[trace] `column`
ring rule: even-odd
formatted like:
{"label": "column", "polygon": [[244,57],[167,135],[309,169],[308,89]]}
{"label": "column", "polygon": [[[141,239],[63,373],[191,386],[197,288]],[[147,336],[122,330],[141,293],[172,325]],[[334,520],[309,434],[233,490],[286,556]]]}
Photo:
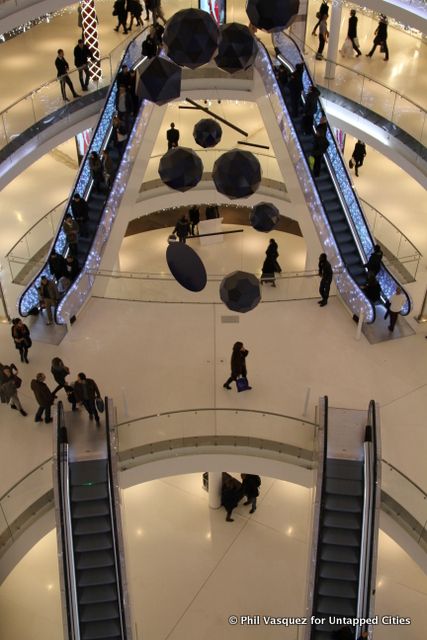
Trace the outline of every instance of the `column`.
{"label": "column", "polygon": [[331,12],[328,25],[329,35],[327,54],[327,58],[333,62],[327,62],[325,68],[325,79],[334,79],[336,66],[334,63],[337,59],[339,44],[342,9],[341,3],[336,0],[333,0],[331,8]]}
{"label": "column", "polygon": [[89,62],[89,66],[90,78],[95,82],[101,79],[102,75],[100,60],[99,41],[98,36],[97,25],[98,19],[96,13],[94,0],[80,0],[82,27],[82,35],[84,42],[90,49],[94,57],[94,60]]}
{"label": "column", "polygon": [[222,472],[209,472],[208,480],[209,488],[209,507],[213,509],[218,509],[221,505],[222,477]]}

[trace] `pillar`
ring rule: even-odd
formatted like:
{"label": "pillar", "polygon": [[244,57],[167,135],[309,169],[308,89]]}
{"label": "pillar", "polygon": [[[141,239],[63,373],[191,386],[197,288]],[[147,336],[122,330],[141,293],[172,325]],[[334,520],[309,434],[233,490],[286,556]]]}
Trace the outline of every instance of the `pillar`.
{"label": "pillar", "polygon": [[221,507],[222,478],[222,472],[209,472],[208,480],[209,488],[209,507],[213,509],[217,509]]}
{"label": "pillar", "polygon": [[333,62],[327,62],[325,68],[325,79],[334,79],[336,66],[334,63],[337,59],[339,45],[340,31],[342,12],[342,4],[336,0],[333,0],[331,8],[331,12],[329,20],[329,24],[328,28],[329,34],[327,54],[327,58]]}
{"label": "pillar", "polygon": [[80,0],[82,27],[82,35],[84,42],[90,49],[94,57],[94,60],[89,62],[89,66],[90,78],[95,82],[101,79],[102,75],[100,59],[99,42],[97,27],[98,19],[96,13],[94,0]]}

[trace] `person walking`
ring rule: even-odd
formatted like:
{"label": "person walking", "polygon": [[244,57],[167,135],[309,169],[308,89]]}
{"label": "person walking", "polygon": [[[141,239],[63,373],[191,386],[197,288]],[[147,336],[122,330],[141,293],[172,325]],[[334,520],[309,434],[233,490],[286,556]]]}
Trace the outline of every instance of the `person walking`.
{"label": "person walking", "polygon": [[185,244],[187,238],[189,234],[190,226],[188,220],[184,214],[177,222],[173,233],[176,233],[180,242]]}
{"label": "person walking", "polygon": [[366,146],[364,142],[359,139],[355,145],[353,152],[351,160],[353,161],[355,172],[356,177],[360,176],[359,175],[358,170],[363,164],[366,154]]}
{"label": "person walking", "polygon": [[167,131],[166,135],[168,146],[168,150],[174,147],[177,147],[179,142],[180,134],[179,130],[175,128],[175,124],[173,122],[170,124],[170,128]]}
{"label": "person walking", "polygon": [[319,44],[318,49],[315,56],[317,60],[323,60],[323,51],[329,35],[329,32],[327,28],[327,15],[323,15],[320,21],[319,30]]}
{"label": "person walking", "polygon": [[388,309],[385,315],[385,320],[389,314],[390,320],[388,328],[389,332],[393,332],[399,315],[406,301],[406,298],[401,288],[397,286],[395,293],[391,297],[389,303]]}
{"label": "person walking", "polygon": [[276,259],[271,252],[267,253],[262,268],[262,272],[260,280],[261,285],[265,283],[270,283],[272,287],[276,287],[275,278]]}
{"label": "person walking", "polygon": [[29,363],[28,356],[28,351],[31,347],[32,343],[30,335],[30,331],[25,323],[24,324],[20,318],[13,318],[12,323],[11,334],[15,344],[15,346],[18,350],[20,354],[21,362]]}
{"label": "person walking", "polygon": [[59,299],[59,295],[58,290],[54,281],[44,276],[41,277],[40,285],[38,290],[40,303],[42,308],[46,309],[47,317],[48,319],[46,323],[47,325],[51,325],[53,321],[52,309],[55,309]]}
{"label": "person walking", "polygon": [[316,14],[316,19],[317,17],[318,21],[314,27],[312,33],[313,36],[316,36],[317,29],[320,25],[321,21],[324,16],[328,17],[329,11],[329,6],[326,0],[322,0],[322,2],[319,10]]}
{"label": "person walking", "polygon": [[94,61],[94,56],[89,47],[85,44],[83,39],[81,37],[74,49],[74,62],[75,66],[78,70],[79,78],[82,90],[83,91],[87,92],[90,78],[89,67],[89,60]]}
{"label": "person walking", "polygon": [[316,130],[312,152],[311,156],[312,155],[314,159],[313,169],[313,173],[314,177],[319,177],[321,169],[322,163],[322,159],[327,150],[329,146],[329,143],[325,135],[323,135],[323,131]]}
{"label": "person walking", "polygon": [[277,242],[273,239],[272,238],[269,240],[269,244],[266,251],[266,256],[273,259],[275,263],[274,266],[274,272],[277,273],[281,273],[282,271],[281,267],[278,262],[279,253],[278,250],[278,246]]}
{"label": "person walking", "polygon": [[242,493],[245,495],[247,499],[244,505],[251,505],[251,510],[248,512],[251,514],[255,512],[257,507],[257,499],[259,495],[259,488],[261,485],[261,478],[257,475],[241,473],[242,483]]}
{"label": "person walking", "polygon": [[226,510],[226,522],[234,522],[231,516],[233,511],[237,506],[243,496],[241,484],[237,479],[227,473],[222,473],[222,482],[221,503]]}
{"label": "person walking", "polygon": [[136,22],[136,26],[143,26],[143,20],[141,19],[142,11],[143,11],[142,6],[139,0],[129,0],[128,5],[128,10],[131,16],[128,31],[131,31],[132,29],[134,18]]}
{"label": "person walking", "polygon": [[[237,380],[241,376],[247,379],[247,375],[246,358],[250,352],[245,349],[243,342],[237,341],[233,346],[232,354],[231,359],[231,375],[223,385],[224,389],[230,390],[231,388],[230,383]],[[248,386],[248,390],[253,387]]]}
{"label": "person walking", "polygon": [[319,292],[321,296],[321,300],[317,302],[322,307],[327,305],[331,285],[333,277],[333,273],[331,265],[329,262],[325,253],[321,253],[319,257],[319,268],[318,273],[321,279],[319,287]]}
{"label": "person walking", "polygon": [[52,395],[54,396],[59,390],[64,389],[66,393],[68,398],[71,402],[73,411],[77,410],[76,409],[76,400],[74,395],[70,398],[70,391],[73,388],[67,383],[66,378],[70,373],[69,369],[58,356],[52,359],[51,366],[51,372],[54,379],[58,386],[53,390]]}
{"label": "person walking", "polygon": [[348,24],[348,28],[347,37],[351,40],[352,46],[358,57],[362,55],[362,53],[359,48],[357,33],[357,27],[358,19],[356,15],[356,10],[352,9],[350,12],[350,16]]}
{"label": "person walking", "polygon": [[190,229],[190,233],[192,236],[196,236],[195,232],[197,226],[197,235],[199,235],[198,229],[198,225],[200,220],[200,213],[199,209],[197,205],[193,205],[190,209],[189,211]]}
{"label": "person walking", "polygon": [[79,97],[75,90],[71,80],[68,74],[69,70],[69,66],[64,56],[64,52],[62,49],[58,49],[57,53],[57,57],[55,60],[55,66],[57,70],[57,77],[60,83],[62,97],[65,102],[68,102],[69,100],[66,96],[65,84],[70,88],[73,97]]}
{"label": "person walking", "polygon": [[22,380],[18,376],[18,371],[15,365],[5,366],[0,364],[0,399],[2,403],[8,404],[10,403],[11,408],[18,410],[24,417],[28,415],[22,406],[18,396],[18,390],[22,384]]}
{"label": "person walking", "polygon": [[96,399],[101,397],[99,389],[96,383],[93,379],[87,378],[85,374],[82,372],[78,374],[77,379],[74,385],[74,393],[76,401],[82,404],[89,414],[90,421],[94,419],[99,424],[100,420],[96,405]]}
{"label": "person walking", "polygon": [[382,263],[383,253],[381,249],[380,245],[376,244],[375,243],[373,252],[369,258],[368,262],[364,265],[368,272],[368,274],[372,272],[374,276],[377,276],[381,269]]}
{"label": "person walking", "polygon": [[389,60],[389,52],[387,44],[388,30],[388,21],[385,15],[381,14],[380,18],[379,23],[375,31],[375,35],[372,48],[370,52],[366,56],[371,58],[377,47],[380,46],[380,51],[385,54],[384,62]]}
{"label": "person walking", "polygon": [[92,151],[89,158],[89,163],[91,174],[93,180],[94,188],[99,194],[102,190],[103,174],[101,160],[97,152]]}
{"label": "person walking", "polygon": [[117,33],[122,25],[123,28],[123,34],[127,34],[128,32],[126,24],[127,24],[127,12],[125,0],[116,0],[113,6],[113,16],[117,16],[118,20],[118,24],[114,29]]}
{"label": "person walking", "polygon": [[87,227],[89,219],[89,209],[87,201],[83,198],[76,192],[73,196],[71,203],[71,208],[73,216],[77,223],[79,227],[80,232],[83,237],[87,235]]}
{"label": "person walking", "polygon": [[64,218],[63,227],[62,227],[65,234],[69,250],[71,255],[76,256],[78,252],[78,241],[79,227],[76,221],[71,214],[66,214]]}
{"label": "person walking", "polygon": [[39,406],[35,416],[35,422],[42,422],[43,414],[44,412],[45,423],[50,423],[53,421],[51,417],[51,407],[54,401],[54,396],[45,383],[46,377],[43,373],[37,373],[36,378],[31,381],[31,388],[35,396],[37,402]]}

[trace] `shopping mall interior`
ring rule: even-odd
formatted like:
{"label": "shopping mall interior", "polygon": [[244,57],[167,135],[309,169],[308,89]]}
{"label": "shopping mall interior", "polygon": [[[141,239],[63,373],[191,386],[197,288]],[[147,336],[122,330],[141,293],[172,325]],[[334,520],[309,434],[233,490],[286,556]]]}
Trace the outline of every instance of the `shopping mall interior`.
{"label": "shopping mall interior", "polygon": [[[427,475],[426,471],[427,361],[427,8],[425,0],[366,0],[363,6],[343,0],[329,2],[326,20],[328,35],[322,54],[318,17],[326,5],[320,0],[221,0],[154,0],[142,6],[142,23],[117,30],[117,4],[112,0],[0,0],[0,429],[0,639],[13,640],[105,639],[162,640],[369,638],[380,640],[422,640],[427,622]],[[373,625],[351,625],[348,636],[290,620],[313,615],[346,615],[347,582],[335,580],[336,609],[328,609],[332,579],[321,581],[321,563],[335,543],[333,565],[344,551],[322,519],[331,482],[326,462],[332,458],[363,464],[361,535],[353,546],[358,580],[350,598],[356,616],[379,616]],[[83,557],[75,522],[76,496],[96,483],[90,477],[77,488],[64,466],[69,455],[71,465],[107,458],[109,494],[121,631],[110,631],[113,607],[100,586],[94,600],[79,578]],[[95,382],[106,405],[99,424],[93,421],[86,388],[74,413],[63,387],[52,400],[52,424],[33,419],[41,402],[33,383],[42,372],[51,393],[56,386],[50,365],[58,357],[69,369],[68,386],[83,372]],[[52,277],[51,250],[67,255],[77,251],[78,270],[56,301],[51,325],[40,276]],[[241,498],[227,522],[222,472],[240,482],[242,473],[262,478],[255,511]],[[253,50],[251,61],[229,72],[220,44],[231,22],[241,24]],[[123,114],[118,77],[125,63],[136,72],[134,100],[121,148],[111,117]],[[88,200],[90,216],[73,251],[61,228],[76,191]],[[223,387],[230,373],[230,357],[236,341],[244,344],[249,390]],[[364,289],[374,243],[381,247],[380,296],[372,300]],[[183,10],[191,9],[220,36],[209,55],[204,30],[195,39]],[[19,317],[30,328],[32,343],[26,363],[11,334],[12,320]],[[74,49],[82,35],[92,54],[87,88],[74,65]],[[16,363],[21,413],[3,390],[3,368]],[[203,118],[216,122],[221,135],[214,145],[201,146],[194,132]],[[88,155],[108,148],[115,169],[103,171],[99,188]],[[182,243],[177,222],[195,204],[200,210],[200,224]],[[155,57],[147,57],[144,46],[154,19],[167,24]],[[200,47],[198,63],[175,65],[176,50],[190,42]],[[278,214],[273,224],[261,230],[254,224],[254,211],[264,202]],[[267,5],[275,22],[286,4],[289,22],[270,29],[255,23]],[[323,289],[318,257],[325,252],[334,272],[328,299]],[[251,280],[248,306],[233,299],[229,275],[238,272],[237,288]],[[77,98],[59,78],[55,59],[62,48]],[[327,122],[320,177],[313,166],[318,129]],[[348,49],[349,19],[355,10],[360,56]],[[265,266],[266,249],[274,238],[280,268],[271,275]],[[312,86],[321,94],[307,132],[302,132]],[[393,331],[388,305],[398,286],[404,292]],[[241,155],[221,174],[221,158],[233,150],[251,157],[246,167]],[[380,24],[387,25],[388,60],[383,40],[369,57]],[[355,175],[354,151],[357,141],[365,143],[366,154]],[[179,132],[178,146],[167,149],[171,122]],[[302,70],[295,111],[293,88],[297,63]],[[337,496],[356,480],[341,480]],[[282,617],[279,628],[261,616]],[[173,39],[174,28],[186,30],[186,37]],[[220,216],[205,220],[208,205]],[[195,161],[203,166],[191,185]],[[258,181],[249,173],[259,167]]]}

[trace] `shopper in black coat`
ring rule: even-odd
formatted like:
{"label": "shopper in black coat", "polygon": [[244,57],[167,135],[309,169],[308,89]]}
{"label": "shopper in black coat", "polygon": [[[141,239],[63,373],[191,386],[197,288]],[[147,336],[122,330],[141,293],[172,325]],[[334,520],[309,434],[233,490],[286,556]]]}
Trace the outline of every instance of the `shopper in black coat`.
{"label": "shopper in black coat", "polygon": [[357,41],[357,27],[358,19],[356,16],[356,10],[352,9],[350,12],[350,16],[348,26],[348,30],[347,37],[351,40],[353,48],[356,52],[358,58],[362,54],[358,46]]}
{"label": "shopper in black coat", "polygon": [[93,379],[87,378],[84,373],[79,373],[76,381],[74,385],[74,393],[76,401],[82,403],[88,412],[90,420],[92,420],[94,416],[96,422],[99,424],[100,420],[96,405],[96,399],[101,397],[99,389],[96,383]]}
{"label": "shopper in black coat", "polygon": [[174,147],[178,146],[179,138],[180,138],[180,134],[179,130],[175,128],[175,124],[172,122],[169,129],[168,129],[166,134],[168,146],[168,150]]}
{"label": "shopper in black coat", "polygon": [[21,362],[29,363],[28,356],[28,351],[32,344],[29,328],[24,324],[20,318],[14,318],[12,322],[11,334],[15,344],[16,349],[18,349],[21,358]]}
{"label": "shopper in black coat", "polygon": [[79,39],[77,44],[74,49],[74,62],[75,66],[78,70],[79,78],[82,90],[86,92],[88,88],[90,78],[89,67],[89,60],[94,61],[94,56],[92,52],[88,46],[84,43],[83,39]]}
{"label": "shopper in black coat", "polygon": [[319,10],[316,14],[316,19],[317,17],[318,21],[314,27],[312,33],[313,36],[315,36],[318,28],[323,17],[324,16],[328,16],[329,12],[329,6],[326,0],[322,0],[322,2]]}
{"label": "shopper in black coat", "polygon": [[118,23],[114,30],[118,32],[121,25],[123,28],[123,34],[127,34],[128,32],[126,24],[127,24],[127,10],[125,0],[116,0],[113,7],[113,15],[118,17]]}
{"label": "shopper in black coat", "polygon": [[39,406],[35,418],[35,422],[39,422],[42,421],[43,412],[45,415],[45,423],[49,423],[52,422],[51,413],[51,407],[54,400],[54,396],[46,385],[45,381],[46,377],[43,373],[37,373],[36,378],[31,381],[31,388]]}
{"label": "shopper in black coat", "polygon": [[241,473],[242,483],[242,493],[247,497],[247,501],[243,505],[247,505],[251,504],[251,509],[249,513],[254,513],[256,509],[257,505],[257,498],[259,495],[259,488],[261,485],[261,479],[258,475],[248,474]]}
{"label": "shopper in black coat", "polygon": [[57,281],[66,274],[66,262],[64,257],[56,252],[57,251],[52,251],[52,252],[49,258],[49,268],[51,273]]}
{"label": "shopper in black coat", "polygon": [[[236,381],[240,376],[247,378],[246,358],[249,352],[244,347],[242,342],[238,341],[233,345],[233,349],[231,359],[231,375],[224,384],[223,387],[229,390],[231,389],[230,384],[232,381]],[[249,386],[248,389],[252,389]]]}
{"label": "shopper in black coat", "polygon": [[321,279],[319,287],[319,292],[321,296],[321,300],[317,302],[321,306],[327,305],[330,289],[333,277],[333,273],[331,265],[329,262],[325,253],[322,253],[319,258],[319,270],[318,272]]}
{"label": "shopper in black coat", "polygon": [[261,286],[265,282],[270,283],[272,287],[276,287],[275,281],[275,277],[276,259],[271,255],[267,255],[264,261],[262,268],[262,272],[260,280]]}
{"label": "shopper in black coat", "polygon": [[190,233],[193,237],[195,234],[195,230],[199,223],[200,219],[200,213],[199,208],[196,206],[198,205],[194,205],[190,208],[189,212],[190,226]]}
{"label": "shopper in black coat", "polygon": [[389,51],[387,46],[388,28],[388,21],[386,15],[381,15],[379,23],[375,33],[373,44],[371,51],[367,55],[366,53],[367,57],[372,57],[373,54],[379,45],[381,52],[385,54],[384,60],[387,61],[389,60]]}
{"label": "shopper in black coat", "polygon": [[79,231],[82,236],[87,236],[87,226],[89,218],[89,209],[87,201],[81,197],[79,193],[74,193],[71,203],[71,208],[73,216],[79,226]]}
{"label": "shopper in black coat", "polygon": [[57,76],[60,82],[61,90],[62,97],[64,101],[69,101],[66,96],[65,85],[68,85],[72,93],[73,97],[78,97],[71,80],[68,74],[69,70],[69,66],[67,61],[64,56],[64,52],[62,49],[58,49],[57,53],[57,57],[55,60],[55,66],[57,70]]}
{"label": "shopper in black coat", "polygon": [[317,131],[316,132],[312,152],[314,159],[313,173],[314,177],[319,177],[321,169],[323,155],[325,154],[329,146],[329,143],[326,137],[321,132]]}
{"label": "shopper in black coat", "polygon": [[379,283],[377,280],[375,275],[371,272],[369,272],[367,278],[367,283],[363,286],[363,290],[367,298],[374,304],[380,301],[381,292],[381,288]]}
{"label": "shopper in black coat", "polygon": [[366,155],[366,147],[365,143],[360,140],[358,140],[355,146],[353,152],[352,157],[353,163],[354,161],[355,174],[358,178],[358,169],[363,165],[364,159]]}
{"label": "shopper in black coat", "polygon": [[305,97],[304,112],[302,123],[303,130],[306,135],[310,135],[313,134],[313,122],[314,116],[316,112],[318,103],[318,99],[320,95],[320,91],[313,84],[307,93]]}
{"label": "shopper in black coat", "polygon": [[269,244],[266,251],[266,256],[269,258],[274,259],[275,263],[274,268],[274,272],[279,273],[281,273],[282,270],[278,262],[279,253],[278,250],[278,246],[277,242],[273,239],[272,238],[269,240]]}
{"label": "shopper in black coat", "polygon": [[364,265],[368,272],[369,273],[373,273],[376,277],[381,270],[383,254],[380,245],[376,244],[373,252],[369,258],[368,262]]}

